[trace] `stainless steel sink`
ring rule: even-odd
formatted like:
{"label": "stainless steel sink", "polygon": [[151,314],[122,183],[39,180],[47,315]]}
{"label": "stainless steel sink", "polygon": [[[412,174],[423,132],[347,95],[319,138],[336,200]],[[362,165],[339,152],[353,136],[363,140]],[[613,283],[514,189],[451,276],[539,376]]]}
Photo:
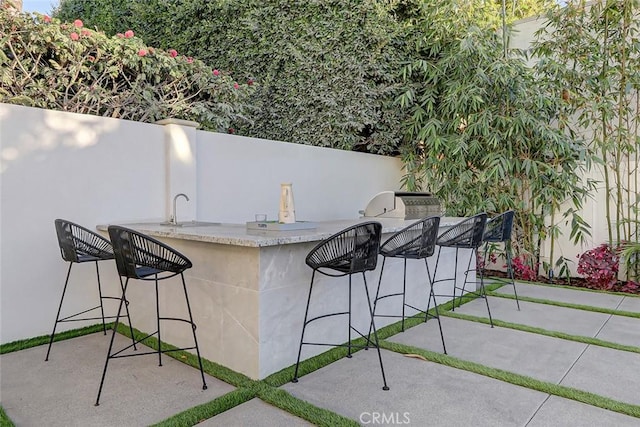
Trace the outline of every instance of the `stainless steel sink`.
{"label": "stainless steel sink", "polygon": [[193,227],[210,226],[221,225],[221,223],[217,222],[195,221],[188,221],[184,222],[179,222],[177,223],[165,222],[159,224],[163,226],[174,227]]}

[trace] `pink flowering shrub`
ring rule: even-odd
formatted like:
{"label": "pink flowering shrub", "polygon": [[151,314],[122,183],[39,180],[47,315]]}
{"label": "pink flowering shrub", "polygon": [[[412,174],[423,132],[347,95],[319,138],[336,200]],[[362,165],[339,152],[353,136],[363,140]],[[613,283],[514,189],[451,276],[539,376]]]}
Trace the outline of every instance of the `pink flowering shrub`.
{"label": "pink flowering shrub", "polygon": [[534,281],[538,278],[537,269],[537,265],[535,269],[520,257],[514,257],[512,260],[512,264],[514,272],[514,278],[519,279],[530,281]]}
{"label": "pink flowering shrub", "polygon": [[577,270],[578,273],[584,276],[588,286],[593,288],[610,290],[614,288],[618,282],[619,258],[616,252],[607,244],[603,244],[595,248],[585,252],[580,255]]}
{"label": "pink flowering shrub", "polygon": [[223,132],[240,129],[247,124],[250,109],[246,102],[254,89],[255,84],[238,84],[230,73],[215,69],[199,60],[180,56],[174,48],[167,51],[148,46],[129,29],[112,37],[106,36],[103,32],[86,29],[80,19],[65,23],[45,15],[24,13],[14,14],[0,8],[0,32],[3,36],[0,46],[0,102],[148,122],[170,117],[199,122],[204,129]]}

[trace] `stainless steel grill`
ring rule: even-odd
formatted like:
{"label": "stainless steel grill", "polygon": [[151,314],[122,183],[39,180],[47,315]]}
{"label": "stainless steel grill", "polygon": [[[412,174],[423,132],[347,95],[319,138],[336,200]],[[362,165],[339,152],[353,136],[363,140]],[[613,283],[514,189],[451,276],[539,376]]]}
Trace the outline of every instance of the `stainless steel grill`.
{"label": "stainless steel grill", "polygon": [[365,217],[391,218],[412,219],[418,219],[430,216],[442,214],[442,207],[438,198],[433,196],[429,193],[384,191],[379,193],[370,200],[366,208],[362,212]]}

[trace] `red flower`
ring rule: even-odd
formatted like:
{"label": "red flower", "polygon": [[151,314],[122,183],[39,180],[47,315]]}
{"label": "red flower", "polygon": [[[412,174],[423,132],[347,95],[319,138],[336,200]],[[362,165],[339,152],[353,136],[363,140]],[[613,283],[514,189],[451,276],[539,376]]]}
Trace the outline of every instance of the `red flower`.
{"label": "red flower", "polygon": [[44,15],[43,19],[45,23],[50,23],[52,20],[50,16],[46,15]]}
{"label": "red flower", "polygon": [[124,37],[126,38],[130,38],[134,37],[134,32],[132,30],[128,30],[124,33]]}
{"label": "red flower", "polygon": [[120,33],[117,33],[117,37],[122,38],[124,38],[124,34]]}
{"label": "red flower", "polygon": [[81,32],[82,35],[85,36],[90,36],[91,32],[89,30],[85,29],[84,28]]}
{"label": "red flower", "polygon": [[239,84],[238,83],[234,83],[233,87],[235,88],[233,89],[238,89],[239,88]]}
{"label": "red flower", "polygon": [[229,134],[233,134],[235,133],[235,129],[233,128],[229,128],[228,131]]}
{"label": "red flower", "polygon": [[82,28],[83,27],[83,23],[82,20],[78,19],[77,18],[74,22],[74,26],[78,28]]}
{"label": "red flower", "polygon": [[138,55],[141,57],[143,57],[147,55],[147,51],[145,49],[141,49],[138,51]]}
{"label": "red flower", "polygon": [[75,41],[79,40],[79,36],[76,32],[72,32],[70,35],[70,38]]}
{"label": "red flower", "polygon": [[219,70],[215,69],[213,71],[213,75],[216,76],[218,76],[220,74]]}
{"label": "red flower", "polygon": [[186,59],[187,63],[193,63],[193,58],[191,57],[187,57]]}
{"label": "red flower", "polygon": [[178,55],[178,53],[175,49],[171,49],[168,51],[171,57],[174,58]]}
{"label": "red flower", "polygon": [[247,82],[247,85],[253,85],[254,81],[251,79],[250,78]]}

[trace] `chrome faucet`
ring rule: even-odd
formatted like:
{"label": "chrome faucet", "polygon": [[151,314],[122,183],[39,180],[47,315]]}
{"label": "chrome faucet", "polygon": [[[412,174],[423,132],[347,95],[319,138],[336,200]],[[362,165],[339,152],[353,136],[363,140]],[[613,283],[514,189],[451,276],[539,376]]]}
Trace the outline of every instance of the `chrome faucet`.
{"label": "chrome faucet", "polygon": [[173,199],[173,212],[169,222],[175,225],[179,224],[178,223],[177,218],[177,200],[180,196],[184,197],[189,202],[189,198],[186,194],[182,193],[178,193]]}

